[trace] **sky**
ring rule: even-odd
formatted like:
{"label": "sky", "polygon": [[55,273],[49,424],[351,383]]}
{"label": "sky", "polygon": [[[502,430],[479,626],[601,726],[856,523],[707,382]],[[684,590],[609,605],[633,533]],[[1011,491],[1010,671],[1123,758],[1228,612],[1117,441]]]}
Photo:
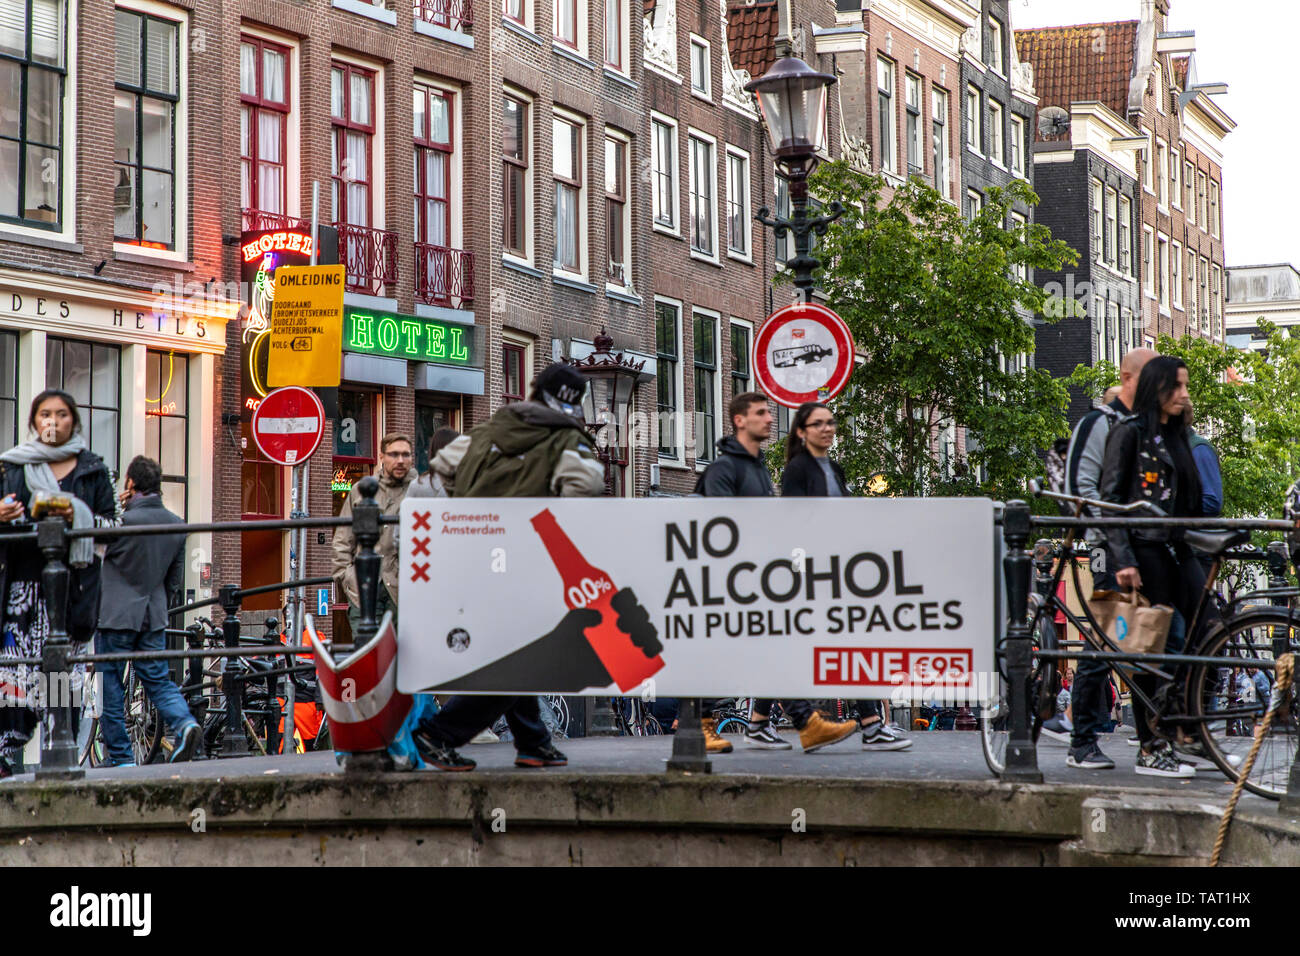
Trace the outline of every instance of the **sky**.
{"label": "sky", "polygon": [[[1284,262],[1300,265],[1300,233],[1292,224],[1300,209],[1300,195],[1290,185],[1290,162],[1300,151],[1300,127],[1288,108],[1289,65],[1295,61],[1294,39],[1300,32],[1300,5],[1288,0],[1241,0],[1227,5],[1220,0],[1171,0],[1168,30],[1196,32],[1195,58],[1200,82],[1227,82],[1230,91],[1213,99],[1237,124],[1224,143],[1223,191],[1225,259],[1229,266]],[[1009,0],[1012,29],[1141,18],[1141,0]]]}

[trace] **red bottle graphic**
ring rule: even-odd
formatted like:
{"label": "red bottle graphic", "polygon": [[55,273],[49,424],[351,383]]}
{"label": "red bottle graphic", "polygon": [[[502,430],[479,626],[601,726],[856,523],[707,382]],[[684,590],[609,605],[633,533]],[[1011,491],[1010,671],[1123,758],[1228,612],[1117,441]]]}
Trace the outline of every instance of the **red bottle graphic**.
{"label": "red bottle graphic", "polygon": [[531,519],[563,581],[565,602],[568,608],[584,607],[601,612],[602,623],[587,629],[585,635],[608,672],[621,691],[626,692],[662,668],[665,664],[660,656],[649,657],[617,625],[617,614],[610,603],[617,590],[607,573],[591,565],[560,527],[550,509],[545,509]]}

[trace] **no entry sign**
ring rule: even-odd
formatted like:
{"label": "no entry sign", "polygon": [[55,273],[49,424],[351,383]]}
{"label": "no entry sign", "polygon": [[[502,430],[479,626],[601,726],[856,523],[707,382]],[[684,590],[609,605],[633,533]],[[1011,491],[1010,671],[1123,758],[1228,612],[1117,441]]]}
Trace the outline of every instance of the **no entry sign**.
{"label": "no entry sign", "polygon": [[792,408],[811,401],[823,402],[835,397],[847,384],[853,370],[854,344],[848,327],[836,313],[816,303],[797,303],[778,310],[765,321],[754,341],[753,367],[762,390],[779,404]]}
{"label": "no entry sign", "polygon": [[324,408],[317,396],[308,389],[289,385],[269,392],[254,411],[252,422],[253,437],[262,454],[275,463],[287,466],[297,465],[309,458],[317,450],[322,438],[325,420]]}

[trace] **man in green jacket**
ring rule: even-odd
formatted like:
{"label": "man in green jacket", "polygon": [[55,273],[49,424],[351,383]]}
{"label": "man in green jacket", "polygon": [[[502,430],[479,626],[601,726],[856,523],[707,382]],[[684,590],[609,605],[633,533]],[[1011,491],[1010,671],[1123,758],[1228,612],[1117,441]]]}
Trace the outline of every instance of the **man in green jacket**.
{"label": "man in green jacket", "polygon": [[[444,447],[436,457],[436,468],[452,497],[564,497],[599,496],[605,491],[604,468],[594,453],[593,440],[584,427],[581,403],[587,380],[573,367],[556,363],[538,375],[528,401],[503,405],[488,421]],[[505,714],[517,749],[516,767],[566,766],[567,757],[555,748],[541,716],[536,695],[504,696],[459,695],[452,697],[438,713],[422,721],[411,735],[423,759],[439,769],[449,771],[472,771],[477,764],[455,750]],[[534,643],[545,646],[568,646],[581,637],[584,609],[574,609],[554,632]]]}

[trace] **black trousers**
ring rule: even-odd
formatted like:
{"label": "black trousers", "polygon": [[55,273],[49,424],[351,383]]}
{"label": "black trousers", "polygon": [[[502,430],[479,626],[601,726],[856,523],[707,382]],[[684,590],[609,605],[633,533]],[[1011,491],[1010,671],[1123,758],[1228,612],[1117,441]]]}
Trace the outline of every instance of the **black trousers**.
{"label": "black trousers", "polygon": [[[814,709],[811,701],[800,699],[798,700],[785,700],[781,702],[786,713],[797,730],[802,730],[806,725]],[[752,711],[756,717],[765,718],[769,716],[773,705],[776,701],[772,699],[756,699],[753,704]]]}
{"label": "black trousers", "polygon": [[[1110,666],[1106,661],[1082,660],[1076,662],[1070,696],[1073,727],[1071,745],[1075,750],[1096,742],[1100,725],[1108,719],[1105,688],[1110,672]],[[1094,575],[1093,590],[1119,590],[1114,574],[1107,562],[1105,569]]]}
{"label": "black trousers", "polygon": [[436,740],[451,747],[462,746],[483,730],[489,728],[504,714],[514,740],[516,749],[522,752],[549,744],[551,736],[541,718],[537,695],[505,696],[477,695],[457,695],[450,698],[438,713],[420,722],[420,728]]}

